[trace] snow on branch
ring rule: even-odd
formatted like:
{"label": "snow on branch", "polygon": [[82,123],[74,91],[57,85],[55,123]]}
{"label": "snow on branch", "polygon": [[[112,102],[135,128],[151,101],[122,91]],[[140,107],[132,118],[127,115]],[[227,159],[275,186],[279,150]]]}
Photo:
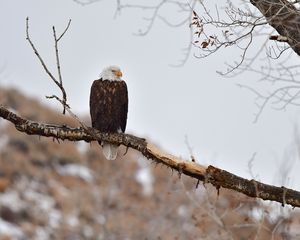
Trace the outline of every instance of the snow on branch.
{"label": "snow on branch", "polygon": [[51,137],[58,140],[83,141],[89,142],[94,141],[104,141],[116,144],[121,144],[129,148],[135,149],[148,159],[154,161],[155,163],[162,164],[178,172],[180,177],[182,173],[197,180],[197,186],[201,180],[205,184],[209,183],[216,187],[219,193],[220,188],[227,188],[244,194],[250,197],[259,198],[265,200],[269,200],[278,202],[282,204],[282,206],[288,204],[294,207],[300,207],[300,192],[283,187],[278,187],[262,183],[255,180],[248,180],[221,169],[215,167],[211,165],[207,167],[199,164],[194,161],[185,160],[164,152],[157,147],[146,140],[129,134],[115,133],[102,133],[97,130],[92,128],[88,128],[89,132],[88,132],[83,128],[72,128],[66,125],[60,125],[46,124],[32,121],[25,119],[10,111],[4,107],[0,105],[0,117],[14,124],[18,131],[31,135],[35,135],[47,137]]}

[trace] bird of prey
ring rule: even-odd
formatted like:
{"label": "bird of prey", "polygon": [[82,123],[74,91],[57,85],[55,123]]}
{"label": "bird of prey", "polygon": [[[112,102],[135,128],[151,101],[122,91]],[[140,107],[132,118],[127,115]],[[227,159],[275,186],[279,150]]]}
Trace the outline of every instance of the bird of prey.
{"label": "bird of prey", "polygon": [[[90,96],[90,112],[92,124],[92,127],[102,132],[109,133],[116,133],[125,132],[127,120],[128,104],[128,94],[126,82],[121,79],[122,73],[119,67],[115,66],[109,66],[102,71],[99,79],[94,81],[91,87]],[[98,142],[102,147],[103,153],[107,160],[115,160],[117,156],[118,145],[114,145],[106,142]]]}

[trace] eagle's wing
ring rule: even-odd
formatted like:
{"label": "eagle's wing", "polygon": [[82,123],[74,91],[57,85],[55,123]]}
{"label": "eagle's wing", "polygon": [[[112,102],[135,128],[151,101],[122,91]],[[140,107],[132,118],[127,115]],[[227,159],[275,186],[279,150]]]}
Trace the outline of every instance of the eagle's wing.
{"label": "eagle's wing", "polygon": [[120,103],[120,125],[122,132],[125,132],[127,121],[128,103],[128,93],[127,86],[125,82],[126,81],[120,81],[119,87],[120,88],[119,92],[121,92],[119,101]]}
{"label": "eagle's wing", "polygon": [[103,131],[102,127],[101,126],[101,121],[104,121],[105,119],[103,115],[104,114],[103,107],[100,106],[103,106],[105,104],[104,99],[105,90],[101,85],[101,84],[100,80],[95,80],[92,85],[91,87],[90,96],[90,112],[92,124],[92,127],[97,129],[101,131],[102,130]]}
{"label": "eagle's wing", "polygon": [[[92,85],[90,95],[90,113],[92,122],[92,126],[102,132],[119,132],[120,130],[125,133],[126,124],[127,120],[128,102],[127,84],[123,81],[113,81],[105,80],[99,79],[101,80],[95,80]],[[116,159],[118,150],[118,145],[114,145],[109,143],[103,142],[98,142],[102,147],[103,153],[107,160],[112,160]]]}
{"label": "eagle's wing", "polygon": [[92,85],[91,89],[90,98],[90,113],[92,122],[92,126],[97,129],[104,132],[117,132],[120,128],[124,132],[126,127],[128,106],[128,95],[126,83],[123,81],[114,81],[114,82],[106,80],[95,80]]}

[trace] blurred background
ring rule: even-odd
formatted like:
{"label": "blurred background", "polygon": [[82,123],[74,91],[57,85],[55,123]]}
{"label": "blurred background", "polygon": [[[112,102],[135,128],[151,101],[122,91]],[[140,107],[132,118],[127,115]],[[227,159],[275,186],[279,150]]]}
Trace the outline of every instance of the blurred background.
{"label": "blurred background", "polygon": [[[190,11],[180,11],[172,1],[135,1],[111,1],[105,0],[88,2],[51,0],[37,1],[29,0],[19,1],[13,0],[0,2],[1,55],[0,62],[0,103],[12,109],[25,118],[37,121],[76,126],[76,121],[61,114],[61,106],[56,102],[45,99],[46,95],[61,94],[45,73],[25,38],[25,18],[29,16],[29,29],[31,38],[50,69],[55,73],[56,67],[52,26],[55,25],[58,32],[62,32],[71,18],[72,22],[68,31],[59,43],[59,47],[64,84],[72,110],[89,125],[89,92],[92,81],[96,79],[104,67],[111,65],[120,65],[129,91],[129,105],[127,132],[147,139],[170,153],[189,160],[192,153],[198,163],[205,165],[211,164],[246,178],[255,178],[265,183],[298,189],[300,180],[299,169],[298,108],[292,105],[284,111],[277,111],[267,105],[255,123],[255,115],[258,111],[253,92],[236,85],[250,83],[258,90],[261,86],[256,75],[248,73],[229,78],[224,77],[216,72],[226,70],[226,62],[240,58],[240,53],[232,46],[203,59],[196,58],[198,49],[191,46],[190,22],[179,23],[190,17]],[[293,220],[300,216],[289,208],[281,209],[279,204],[267,205],[224,190],[217,197],[217,192],[209,186],[196,188],[195,180],[179,176],[163,166],[156,166],[136,152],[130,151],[124,156],[125,149],[120,149],[120,158],[114,162],[105,162],[98,144],[59,142],[35,136],[28,136],[18,132],[7,122],[0,120],[0,235],[2,239],[213,239],[217,236],[222,239],[266,239],[294,239],[284,237],[298,236],[297,225]],[[159,10],[155,21],[149,21],[160,3],[165,3]],[[265,38],[261,37],[253,45],[262,45]],[[169,26],[163,19],[167,19],[178,27]]]}

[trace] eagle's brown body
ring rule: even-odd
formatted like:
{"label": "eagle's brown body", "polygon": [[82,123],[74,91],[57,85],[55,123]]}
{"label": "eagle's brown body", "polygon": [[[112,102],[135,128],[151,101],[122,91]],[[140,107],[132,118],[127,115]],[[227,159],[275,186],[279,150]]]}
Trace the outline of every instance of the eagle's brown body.
{"label": "eagle's brown body", "polygon": [[91,88],[90,97],[90,112],[92,123],[92,127],[102,132],[125,132],[126,125],[127,121],[128,103],[128,98],[127,87],[126,83],[122,80],[116,81],[104,80],[100,79],[94,81]]}

